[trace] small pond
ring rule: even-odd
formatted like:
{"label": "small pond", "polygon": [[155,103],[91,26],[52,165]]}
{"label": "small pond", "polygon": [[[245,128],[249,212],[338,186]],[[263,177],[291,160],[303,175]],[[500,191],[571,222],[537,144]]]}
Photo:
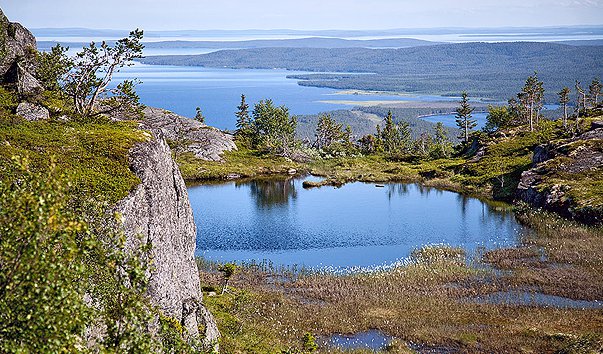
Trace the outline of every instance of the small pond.
{"label": "small pond", "polygon": [[350,335],[336,334],[322,340],[321,342],[322,346],[329,347],[336,347],[342,350],[347,350],[366,349],[374,351],[378,351],[384,349],[394,339],[390,336],[388,336],[377,330],[368,330],[368,331]]}
{"label": "small pond", "polygon": [[340,188],[326,187],[311,189],[302,189],[302,182],[307,178],[274,178],[201,185],[189,187],[189,194],[197,225],[197,256],[221,262],[258,262],[267,261],[276,266],[334,267],[341,268],[386,266],[409,256],[413,249],[430,244],[444,244],[462,247],[471,252],[480,247],[491,248],[511,246],[518,243],[522,230],[510,210],[459,194],[413,184],[390,183],[380,187],[372,183],[349,183]]}

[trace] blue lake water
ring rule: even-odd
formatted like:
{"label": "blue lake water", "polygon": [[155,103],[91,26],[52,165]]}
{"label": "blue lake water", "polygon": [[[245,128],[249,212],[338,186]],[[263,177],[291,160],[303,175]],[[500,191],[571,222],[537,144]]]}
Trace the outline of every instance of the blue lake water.
{"label": "blue lake water", "polygon": [[378,351],[384,349],[393,339],[394,337],[388,336],[381,332],[373,329],[368,331],[349,335],[336,334],[322,341],[326,347],[336,347],[342,350],[348,350],[367,349],[373,351]]}
{"label": "blue lake water", "polygon": [[511,213],[459,194],[411,184],[386,184],[383,189],[369,183],[351,183],[339,188],[327,187],[306,190],[302,188],[302,179],[290,178],[286,179],[262,179],[252,181],[193,186],[188,189],[198,229],[197,255],[220,262],[269,261],[278,266],[336,267],[341,268],[386,266],[409,256],[413,249],[430,244],[445,244],[462,247],[471,252],[480,247],[492,248],[517,244],[522,230]]}
{"label": "blue lake water", "polygon": [[181,66],[147,65],[138,63],[115,75],[116,81],[137,78],[143,82],[136,88],[142,103],[147,105],[164,108],[188,117],[194,117],[196,106],[200,106],[208,124],[223,129],[234,129],[236,120],[234,113],[239,105],[241,94],[245,94],[250,105],[262,99],[271,98],[278,105],[286,105],[294,115],[313,114],[338,109],[351,109],[354,104],[328,103],[323,101],[457,101],[459,98],[428,95],[369,95],[339,94],[336,89],[301,86],[293,79],[286,79],[287,75],[305,73],[278,69],[271,70],[251,69],[227,69]]}
{"label": "blue lake water", "polygon": [[[442,122],[444,126],[455,128],[457,128],[456,122],[456,118],[454,112],[449,114],[432,115],[421,117],[423,120],[434,123]],[[477,125],[475,129],[482,129],[486,123],[486,119],[487,113],[483,112],[477,112],[472,114],[472,118],[476,121]]]}

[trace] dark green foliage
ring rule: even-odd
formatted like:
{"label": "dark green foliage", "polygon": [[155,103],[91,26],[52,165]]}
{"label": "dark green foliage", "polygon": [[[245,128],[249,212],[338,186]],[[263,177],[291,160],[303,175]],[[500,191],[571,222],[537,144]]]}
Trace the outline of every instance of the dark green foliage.
{"label": "dark green foliage", "polygon": [[253,114],[253,141],[254,147],[267,151],[270,153],[287,157],[291,156],[295,147],[295,132],[297,124],[296,117],[290,117],[288,108],[284,106],[276,107],[271,99],[261,101],[254,106]]}
{"label": "dark green foliage", "polygon": [[241,103],[237,108],[238,110],[235,114],[237,118],[236,123],[236,128],[235,135],[239,143],[246,147],[250,147],[253,136],[253,132],[252,123],[249,113],[249,104],[246,103],[246,98],[243,93],[241,96]]}
{"label": "dark green foliage", "polygon": [[37,59],[36,76],[46,90],[57,91],[61,89],[61,81],[71,68],[73,64],[71,60],[67,58],[66,53],[69,48],[67,47],[63,47],[59,44],[57,44],[48,52],[39,52]]}
{"label": "dark green foliage", "polygon": [[384,121],[384,125],[382,129],[378,126],[377,133],[377,138],[379,141],[379,147],[387,154],[406,154],[410,152],[411,146],[411,140],[410,131],[408,123],[402,121],[398,123],[394,123],[393,115],[390,110]]}
{"label": "dark green foliage", "polygon": [[472,113],[475,108],[470,105],[468,101],[468,96],[467,92],[462,92],[461,99],[459,106],[456,110],[456,123],[459,128],[460,132],[459,138],[466,144],[469,140],[469,136],[473,128],[477,125],[476,121],[472,119]]}
{"label": "dark green foliage", "polygon": [[507,106],[494,106],[490,105],[488,108],[487,122],[483,129],[485,131],[490,133],[498,130],[502,128],[508,127],[513,123],[514,118]]}
{"label": "dark green foliage", "polygon": [[205,123],[205,119],[204,115],[203,115],[200,107],[196,107],[196,113],[194,119],[199,122],[201,123]]}

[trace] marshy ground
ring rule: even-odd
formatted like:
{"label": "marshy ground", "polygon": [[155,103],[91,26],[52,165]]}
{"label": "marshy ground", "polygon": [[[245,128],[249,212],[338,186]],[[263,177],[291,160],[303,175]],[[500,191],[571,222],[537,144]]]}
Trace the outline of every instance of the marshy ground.
{"label": "marshy ground", "polygon": [[[229,289],[224,295],[219,295],[224,281],[215,264],[199,260],[202,284],[206,291],[204,301],[217,319],[222,335],[221,350],[227,353],[303,353],[313,349],[308,344],[307,333],[313,334],[318,344],[317,352],[340,352],[344,350],[325,344],[332,334],[352,334],[375,330],[393,339],[382,350],[386,352],[553,352],[566,353],[601,352],[603,346],[603,229],[589,228],[539,212],[519,210],[516,217],[533,230],[517,248],[490,250],[467,256],[462,249],[438,246],[419,248],[409,260],[388,270],[349,274],[276,269],[267,265],[244,265],[231,279]],[[351,352],[368,352],[367,348]]]}

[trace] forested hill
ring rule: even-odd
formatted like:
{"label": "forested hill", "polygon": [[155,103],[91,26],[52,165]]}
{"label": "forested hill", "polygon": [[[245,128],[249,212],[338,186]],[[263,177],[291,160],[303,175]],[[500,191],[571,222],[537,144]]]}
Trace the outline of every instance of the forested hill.
{"label": "forested hill", "polygon": [[149,57],[142,59],[142,63],[239,68],[283,68],[294,70],[322,72],[375,73],[375,75],[325,75],[297,77],[307,79],[302,84],[327,87],[451,94],[457,94],[463,90],[468,90],[470,94],[499,99],[507,99],[515,94],[524,79],[535,71],[545,83],[545,87],[551,95],[563,86],[573,87],[576,79],[586,82],[603,75],[603,46],[573,46],[553,43],[515,42],[511,43],[463,43],[395,49],[339,48],[332,49],[318,48],[264,48],[237,50],[226,50],[202,55]]}

